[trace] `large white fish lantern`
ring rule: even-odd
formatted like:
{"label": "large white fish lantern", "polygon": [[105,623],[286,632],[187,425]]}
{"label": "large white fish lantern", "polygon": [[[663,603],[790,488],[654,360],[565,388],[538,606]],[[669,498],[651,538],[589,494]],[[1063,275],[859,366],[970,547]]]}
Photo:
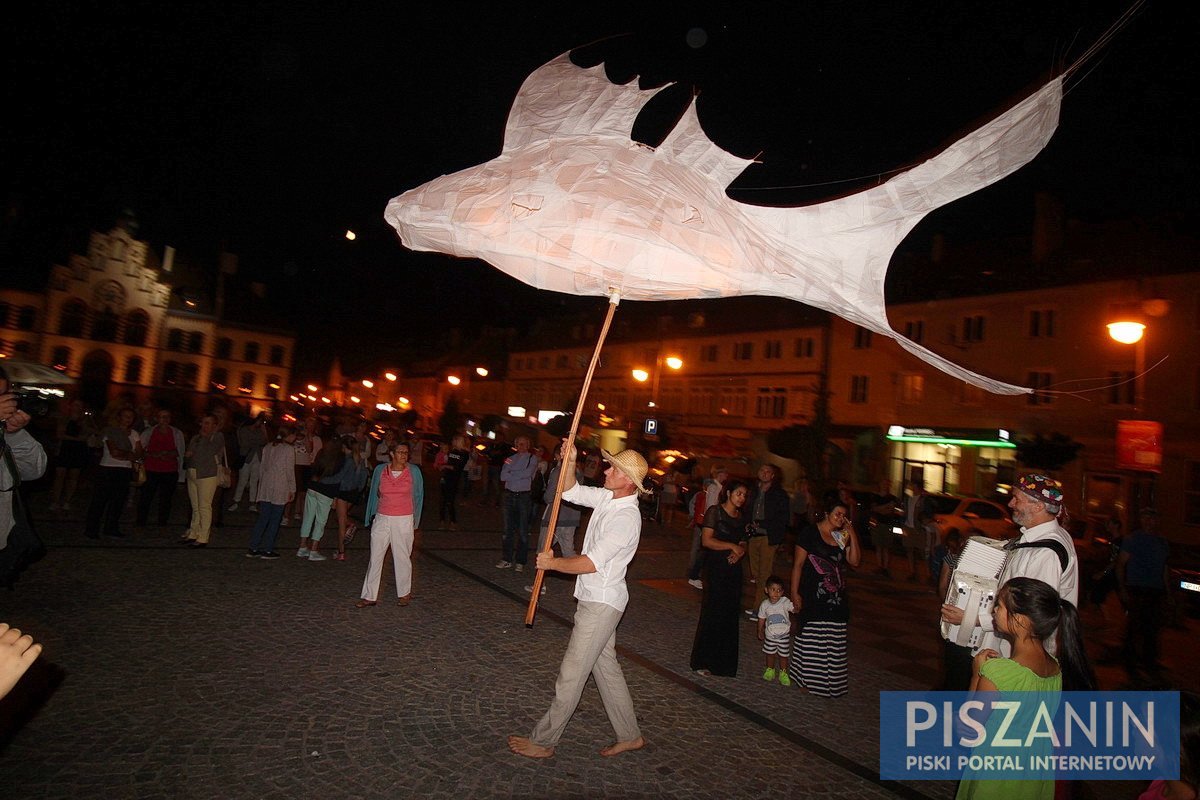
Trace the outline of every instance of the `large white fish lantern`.
{"label": "large white fish lantern", "polygon": [[1020,394],[1031,390],[980,376],[901,336],[887,324],[883,281],[894,250],[926,213],[1001,179],[1030,161],[1044,147],[1056,128],[1062,93],[1061,80],[1055,80],[1013,108],[930,159],[876,187],[835,200],[799,208],[767,208],[734,202],[724,189],[750,163],[716,147],[701,130],[694,103],[659,148],[634,143],[629,136],[636,116],[656,91],[609,83],[601,66],[580,69],[565,54],[534,72],[524,83],[509,115],[502,154],[487,163],[433,180],[390,201],[384,214],[409,248],[480,258],[531,286],[566,293],[657,300],[753,295],[779,296],[827,310],[864,327],[895,339],[907,350],[948,373],[996,393]]}

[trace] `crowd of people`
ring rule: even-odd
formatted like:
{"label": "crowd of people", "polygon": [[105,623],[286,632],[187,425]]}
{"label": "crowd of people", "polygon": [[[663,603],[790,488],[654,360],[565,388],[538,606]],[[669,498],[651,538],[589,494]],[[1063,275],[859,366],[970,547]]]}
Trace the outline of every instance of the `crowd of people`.
{"label": "crowd of people", "polygon": [[[93,432],[78,404],[71,403],[61,419],[50,509],[70,510],[95,437],[100,442],[82,534],[92,539],[125,537],[119,521],[132,504],[136,526],[145,526],[155,505],[158,525],[168,525],[178,484],[185,483],[191,512],[180,541],[194,549],[208,546],[222,510],[235,511],[243,501],[256,516],[246,556],[274,560],[280,527],[299,519],[299,557],[308,561],[345,560],[345,548],[359,527],[351,511],[363,505],[362,527],[370,529],[370,556],[356,609],[379,605],[385,557],[391,552],[398,606],[413,600],[411,554],[425,504],[425,476],[412,445],[395,429],[376,432],[363,422],[324,432],[315,416],[294,424],[276,424],[264,415],[237,419],[222,405],[201,417],[195,434],[184,436],[168,409],[115,408],[108,424]],[[737,676],[742,621],[749,616],[763,645],[763,679],[832,699],[849,691],[849,571],[863,565],[863,547],[854,519],[864,507],[842,487],[817,500],[802,483],[791,496],[781,488],[779,468],[765,463],[749,481],[718,468],[694,496],[689,515],[696,531],[686,577],[703,595],[689,664],[699,675]],[[576,624],[559,674],[554,703],[529,736],[509,737],[512,752],[533,758],[552,755],[590,674],[596,679],[618,740],[602,754],[615,755],[644,746],[629,693],[615,657],[615,631],[629,600],[624,575],[639,543],[648,466],[634,451],[579,455],[569,443],[554,453],[533,446],[529,437],[475,447],[461,435],[441,445],[428,470],[437,482],[439,524],[457,526],[457,505],[475,489],[485,505],[504,506],[500,568],[521,571],[527,564],[530,534],[538,526],[537,568],[576,576]],[[1077,613],[1081,584],[1079,559],[1065,523],[1062,484],[1035,472],[1019,477],[1008,504],[1021,535],[1009,543],[993,610],[976,618],[967,646],[946,640],[943,690],[1061,691],[1096,688]],[[1162,682],[1158,642],[1168,595],[1167,542],[1158,532],[1158,514],[1149,507],[1140,513],[1138,530],[1114,542],[1110,560],[1093,578],[1092,602],[1104,602],[1098,591],[1116,592],[1130,617],[1123,656],[1131,679],[1141,675]],[[4,419],[3,461],[0,465],[0,572],[25,519],[16,485],[41,476],[49,459],[25,428],[30,418],[17,410],[0,371],[0,418]],[[903,501],[903,527],[914,529],[922,551],[938,552],[928,568],[944,598],[965,541],[957,531],[940,536],[917,485]],[[3,628],[0,641],[24,669],[39,651],[30,638]],[[1000,797],[1016,789],[966,776],[959,797]],[[678,475],[663,480],[669,525],[679,500]],[[964,610],[948,598],[939,615],[948,626],[964,625]],[[882,515],[901,503],[883,487],[868,511]],[[775,574],[777,554],[791,532],[790,575]],[[1024,781],[1022,796],[1053,797],[1053,780],[1040,787]],[[331,513],[336,517],[336,549],[323,546]],[[552,532],[551,505],[560,482],[564,491]],[[577,553],[574,536],[590,508],[583,545]],[[742,609],[746,582],[754,587],[751,608]],[[876,554],[881,575],[891,572],[885,555]]]}

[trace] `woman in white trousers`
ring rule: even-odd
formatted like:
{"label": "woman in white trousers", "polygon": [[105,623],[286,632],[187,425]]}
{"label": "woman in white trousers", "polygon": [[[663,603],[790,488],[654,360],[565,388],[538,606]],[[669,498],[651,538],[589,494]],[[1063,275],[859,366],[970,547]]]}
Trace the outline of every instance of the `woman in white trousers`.
{"label": "woman in white trousers", "polygon": [[358,609],[377,605],[383,562],[389,548],[391,548],[399,606],[407,606],[411,599],[412,576],[411,555],[414,535],[419,525],[423,503],[423,479],[420,469],[409,464],[409,445],[400,442],[392,449],[389,463],[381,464],[375,469],[370,486],[364,524],[371,527],[371,552],[369,565],[359,601],[355,604]]}

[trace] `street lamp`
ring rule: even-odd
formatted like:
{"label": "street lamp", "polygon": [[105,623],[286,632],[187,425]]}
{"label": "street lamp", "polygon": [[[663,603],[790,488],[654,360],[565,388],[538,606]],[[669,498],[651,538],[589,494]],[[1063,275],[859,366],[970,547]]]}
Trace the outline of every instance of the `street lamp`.
{"label": "street lamp", "polygon": [[1110,337],[1119,343],[1135,345],[1134,390],[1134,404],[1136,412],[1141,413],[1143,409],[1144,391],[1145,351],[1145,340],[1146,324],[1129,320],[1119,320],[1106,325]]}
{"label": "street lamp", "polygon": [[457,386],[461,384],[461,379],[455,375],[448,375],[446,381],[453,386]]}
{"label": "street lamp", "polygon": [[487,377],[489,374],[489,370],[485,367],[479,366],[481,367],[477,367],[475,371],[478,376],[483,377]]}
{"label": "street lamp", "polygon": [[632,377],[641,384],[653,377],[653,382],[651,392],[651,398],[646,407],[653,408],[658,407],[660,380],[664,366],[672,370],[676,371],[682,368],[684,364],[683,360],[677,356],[670,356],[664,357],[660,354],[657,360],[653,373],[643,368],[636,368],[631,371]]}
{"label": "street lamp", "polygon": [[384,377],[390,382],[395,382],[398,376],[392,372],[385,372]]}
{"label": "street lamp", "polygon": [[363,379],[360,384],[365,388],[370,389],[374,389],[374,382],[368,379]]}

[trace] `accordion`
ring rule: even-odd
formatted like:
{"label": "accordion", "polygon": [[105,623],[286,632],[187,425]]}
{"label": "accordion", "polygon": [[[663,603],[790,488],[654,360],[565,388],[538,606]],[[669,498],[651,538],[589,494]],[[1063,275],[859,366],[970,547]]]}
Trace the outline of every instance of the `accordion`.
{"label": "accordion", "polygon": [[964,617],[960,626],[941,621],[941,633],[945,640],[962,646],[976,648],[982,638],[982,631],[977,625],[977,619],[991,613],[1002,572],[1009,553],[1003,541],[996,541],[983,536],[973,536],[967,542],[959,557],[956,568],[951,578],[944,603],[963,609]]}

